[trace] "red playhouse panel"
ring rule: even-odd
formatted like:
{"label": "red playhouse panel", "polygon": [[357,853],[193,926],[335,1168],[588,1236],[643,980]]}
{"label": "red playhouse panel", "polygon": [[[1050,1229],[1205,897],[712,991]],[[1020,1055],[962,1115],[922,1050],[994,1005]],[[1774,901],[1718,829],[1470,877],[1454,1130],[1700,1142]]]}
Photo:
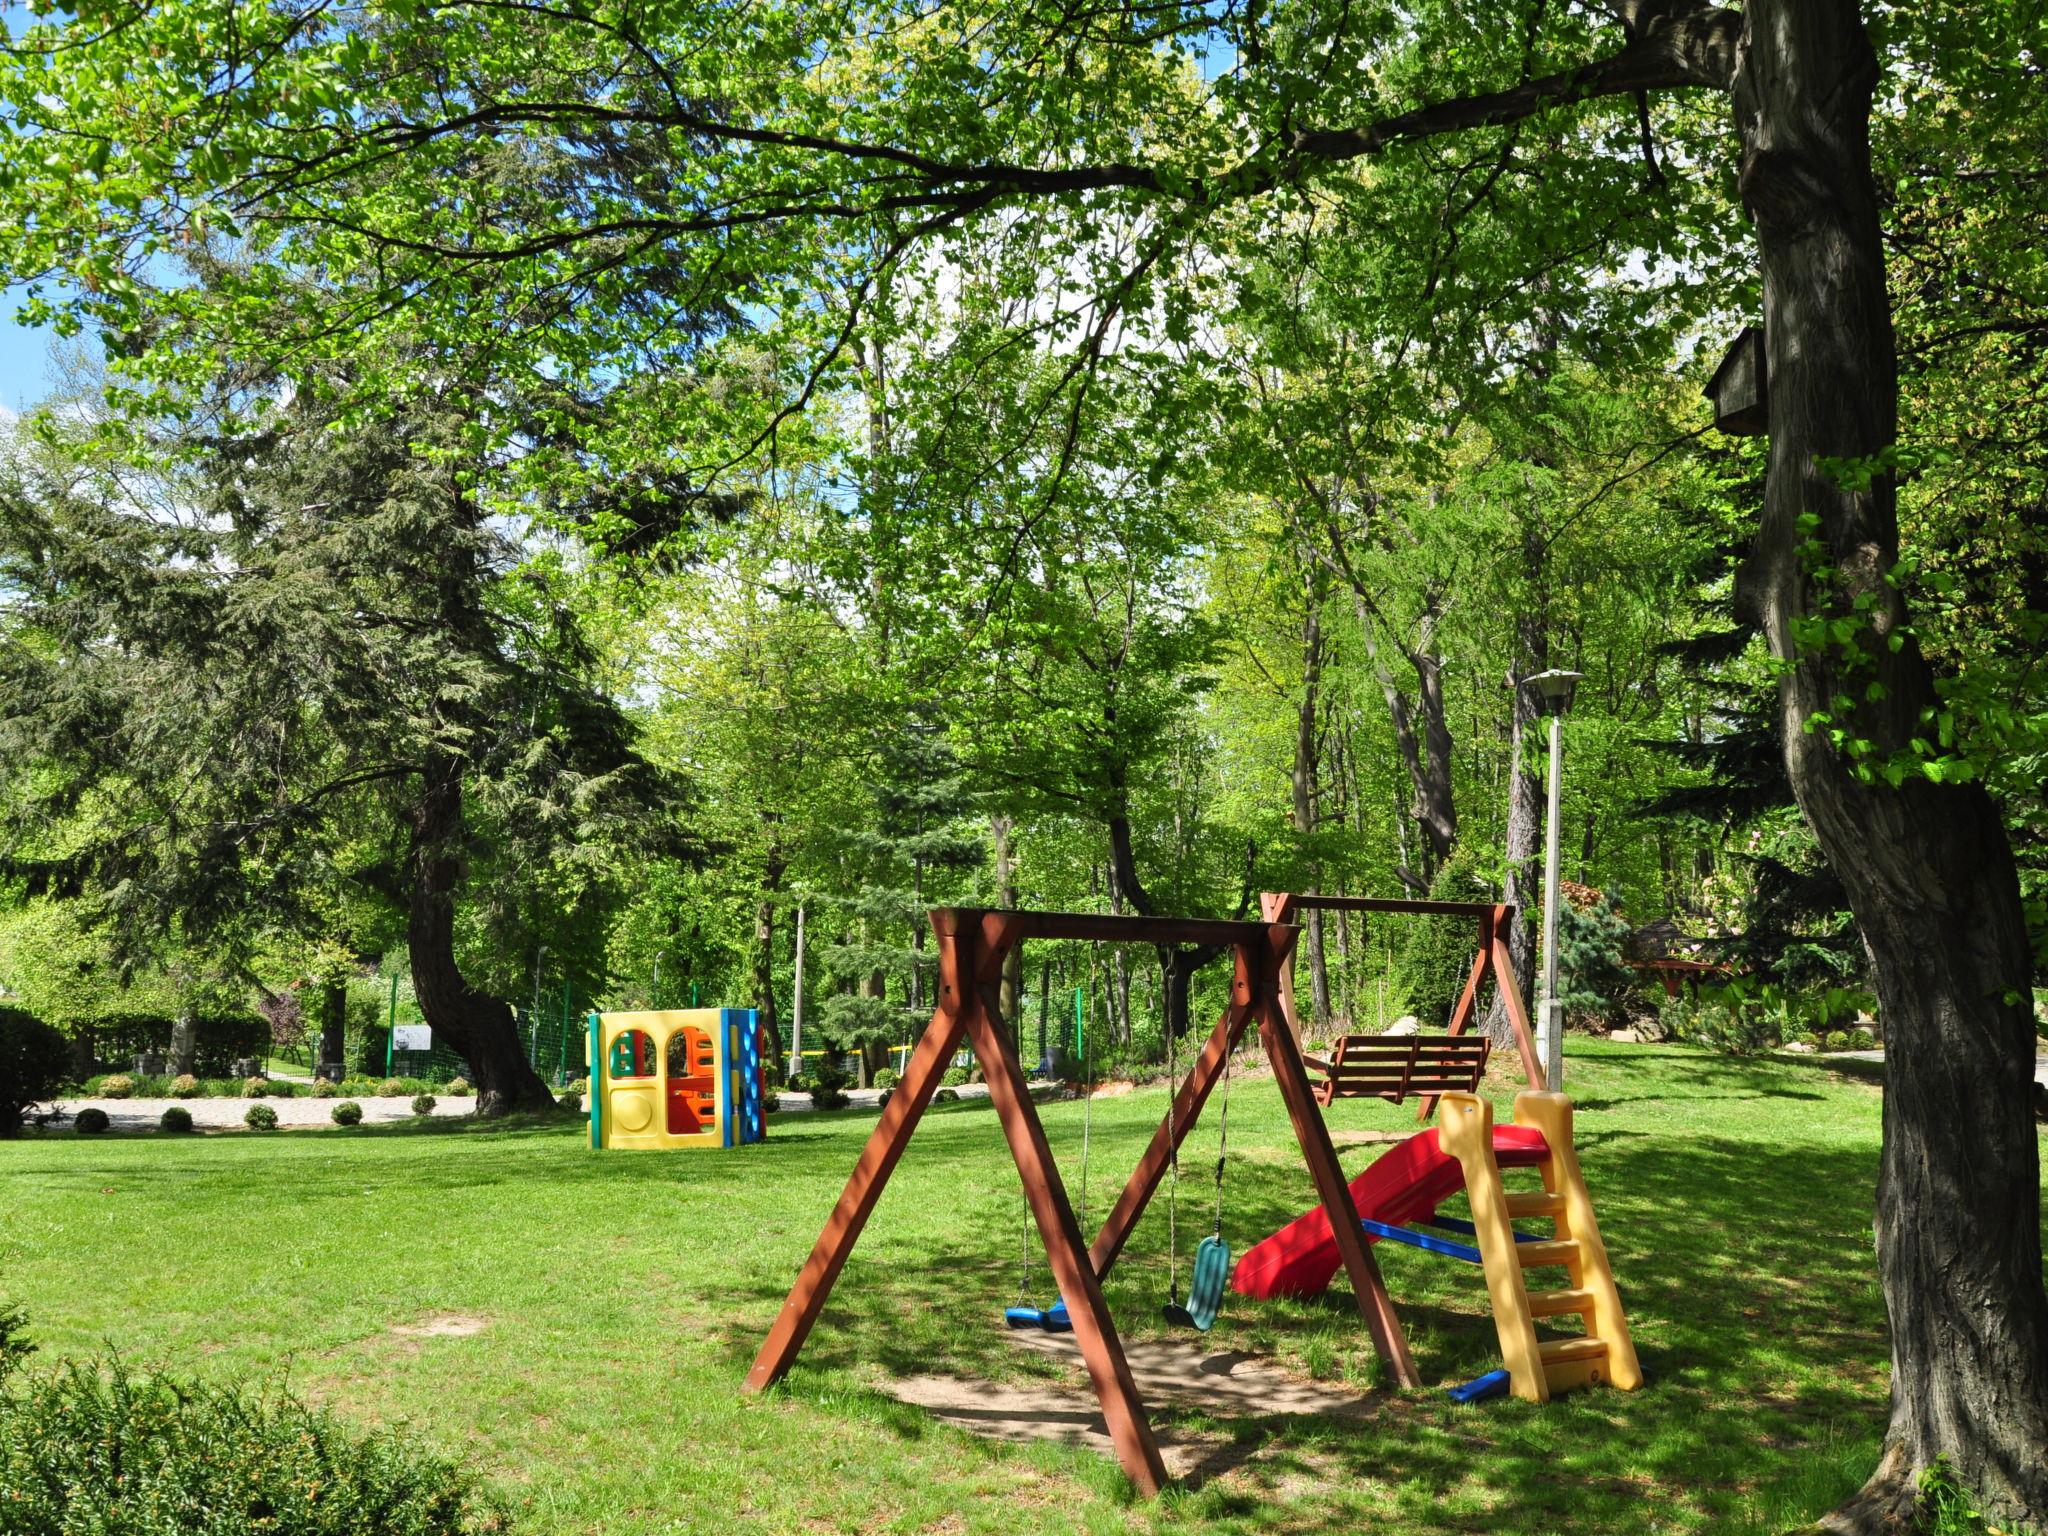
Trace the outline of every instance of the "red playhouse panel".
{"label": "red playhouse panel", "polygon": [[[1432,1215],[1440,1203],[1463,1189],[1463,1173],[1457,1159],[1440,1150],[1437,1128],[1431,1127],[1394,1146],[1351,1182],[1350,1191],[1360,1217],[1398,1226]],[[1327,1211],[1319,1204],[1248,1250],[1236,1266],[1231,1284],[1238,1293],[1260,1298],[1310,1296],[1324,1291],[1342,1265]],[[1493,1129],[1494,1154],[1501,1168],[1536,1166],[1548,1155],[1547,1144],[1539,1130],[1508,1124]]]}
{"label": "red playhouse panel", "polygon": [[696,1028],[687,1026],[671,1038],[670,1047],[667,1129],[671,1135],[695,1135],[707,1132],[716,1124],[715,1053],[713,1037]]}

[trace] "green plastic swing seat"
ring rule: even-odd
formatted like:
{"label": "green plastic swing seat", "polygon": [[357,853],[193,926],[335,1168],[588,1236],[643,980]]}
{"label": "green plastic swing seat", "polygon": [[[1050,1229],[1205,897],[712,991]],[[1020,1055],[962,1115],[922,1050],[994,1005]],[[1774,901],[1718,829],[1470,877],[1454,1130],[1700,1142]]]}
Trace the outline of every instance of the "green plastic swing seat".
{"label": "green plastic swing seat", "polygon": [[1230,1267],[1231,1253],[1228,1243],[1218,1234],[1203,1239],[1196,1250],[1186,1305],[1169,1302],[1163,1311],[1170,1322],[1208,1332],[1217,1319]]}

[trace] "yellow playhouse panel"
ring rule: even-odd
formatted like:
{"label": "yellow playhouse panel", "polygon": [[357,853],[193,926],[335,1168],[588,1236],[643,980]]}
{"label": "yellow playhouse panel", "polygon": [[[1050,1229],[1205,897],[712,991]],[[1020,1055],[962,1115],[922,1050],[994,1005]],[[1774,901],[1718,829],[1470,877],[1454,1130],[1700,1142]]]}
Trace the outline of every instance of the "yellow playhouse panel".
{"label": "yellow playhouse panel", "polygon": [[725,1064],[723,1012],[719,1007],[603,1014],[599,1018],[598,1055],[593,1065],[593,1093],[602,1093],[601,1145],[608,1148],[665,1149],[724,1145],[722,1123],[730,1088]]}

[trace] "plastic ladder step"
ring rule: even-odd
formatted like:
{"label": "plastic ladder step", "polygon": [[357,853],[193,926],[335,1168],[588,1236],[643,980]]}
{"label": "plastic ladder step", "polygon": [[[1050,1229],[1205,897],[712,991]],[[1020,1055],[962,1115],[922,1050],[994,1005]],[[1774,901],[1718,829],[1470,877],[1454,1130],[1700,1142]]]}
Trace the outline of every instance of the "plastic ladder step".
{"label": "plastic ladder step", "polygon": [[1572,1239],[1557,1239],[1519,1244],[1515,1248],[1516,1255],[1523,1267],[1566,1264],[1576,1261],[1580,1252],[1580,1245]]}
{"label": "plastic ladder step", "polygon": [[1562,1213],[1566,1207],[1563,1195],[1546,1192],[1509,1192],[1505,1194],[1506,1210],[1511,1219],[1516,1218],[1554,1216]]}
{"label": "plastic ladder step", "polygon": [[1605,1339],[1586,1336],[1573,1338],[1539,1341],[1539,1353],[1544,1366],[1604,1358],[1609,1350]]}
{"label": "plastic ladder step", "polygon": [[1587,1312],[1595,1302],[1592,1290],[1567,1288],[1547,1291],[1532,1291],[1528,1293],[1529,1310],[1535,1318]]}

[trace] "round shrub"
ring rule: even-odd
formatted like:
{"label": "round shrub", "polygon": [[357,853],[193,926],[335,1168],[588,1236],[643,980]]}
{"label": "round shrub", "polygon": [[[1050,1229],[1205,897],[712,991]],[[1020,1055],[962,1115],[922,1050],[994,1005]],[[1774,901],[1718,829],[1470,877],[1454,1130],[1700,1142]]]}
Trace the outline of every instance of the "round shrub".
{"label": "round shrub", "polygon": [[955,1066],[947,1069],[941,1080],[945,1086],[953,1087],[966,1084],[970,1080],[971,1068]]}
{"label": "round shrub", "polygon": [[106,1112],[95,1107],[87,1107],[79,1112],[75,1121],[75,1127],[78,1133],[84,1135],[97,1135],[106,1132],[110,1127],[111,1122]]}
{"label": "round shrub", "polygon": [[69,1076],[69,1044],[56,1029],[23,1010],[0,1006],[0,1137],[17,1133],[29,1108],[51,1100]]}
{"label": "round shrub", "polygon": [[199,1080],[190,1073],[180,1075],[173,1079],[169,1090],[172,1097],[183,1099],[188,1099],[200,1096],[201,1090]]}
{"label": "round shrub", "polygon": [[270,1091],[271,1085],[268,1079],[260,1076],[249,1076],[243,1080],[242,1090],[244,1096],[255,1098],[264,1098]]}
{"label": "round shrub", "polygon": [[433,1095],[424,1093],[414,1097],[411,1103],[412,1113],[416,1116],[424,1117],[432,1114],[438,1102]]}
{"label": "round shrub", "polygon": [[900,1074],[893,1068],[883,1068],[873,1075],[872,1086],[885,1092],[898,1086],[900,1082]]}
{"label": "round shrub", "polygon": [[375,1091],[375,1096],[382,1097],[402,1097],[405,1092],[405,1084],[398,1078],[387,1078],[379,1083]]}
{"label": "round shrub", "polygon": [[508,1529],[502,1516],[455,1467],[413,1450],[402,1436],[362,1429],[299,1402],[281,1387],[240,1388],[129,1370],[121,1360],[84,1360],[10,1378],[0,1419],[0,1508],[8,1512],[8,1532],[51,1533],[87,1526],[151,1536],[205,1529],[220,1532],[433,1532],[440,1536],[479,1536]]}
{"label": "round shrub", "polygon": [[449,1082],[446,1086],[446,1091],[451,1097],[471,1096],[474,1091],[472,1086],[466,1078],[458,1077]]}
{"label": "round shrub", "polygon": [[288,1080],[280,1079],[268,1080],[267,1096],[282,1098],[292,1098],[297,1096],[298,1085]]}
{"label": "round shrub", "polygon": [[960,1097],[957,1091],[950,1087],[941,1087],[934,1095],[934,1102],[943,1103],[958,1102]]}
{"label": "round shrub", "polygon": [[250,1105],[244,1116],[244,1124],[253,1130],[268,1131],[277,1129],[278,1119],[276,1110],[267,1104],[258,1103]]}
{"label": "round shrub", "polygon": [[341,1091],[339,1085],[331,1080],[321,1079],[312,1084],[311,1096],[318,1099],[328,1099],[337,1098]]}
{"label": "round shrub", "polygon": [[352,1100],[344,1100],[335,1104],[330,1111],[331,1118],[336,1125],[347,1127],[359,1124],[363,1117],[363,1110],[360,1104]]}
{"label": "round shrub", "polygon": [[112,1099],[126,1099],[132,1096],[134,1091],[134,1082],[131,1076],[124,1074],[112,1074],[102,1080],[97,1096]]}
{"label": "round shrub", "polygon": [[160,1117],[159,1124],[160,1131],[173,1134],[189,1133],[194,1130],[194,1122],[190,1111],[182,1107],[174,1105],[165,1109]]}
{"label": "round shrub", "polygon": [[583,1100],[580,1094],[573,1092],[568,1092],[561,1095],[558,1101],[559,1107],[573,1114],[582,1112]]}
{"label": "round shrub", "polygon": [[762,1109],[764,1114],[774,1114],[780,1110],[780,1100],[778,1094],[772,1091],[763,1092],[761,1100]]}

